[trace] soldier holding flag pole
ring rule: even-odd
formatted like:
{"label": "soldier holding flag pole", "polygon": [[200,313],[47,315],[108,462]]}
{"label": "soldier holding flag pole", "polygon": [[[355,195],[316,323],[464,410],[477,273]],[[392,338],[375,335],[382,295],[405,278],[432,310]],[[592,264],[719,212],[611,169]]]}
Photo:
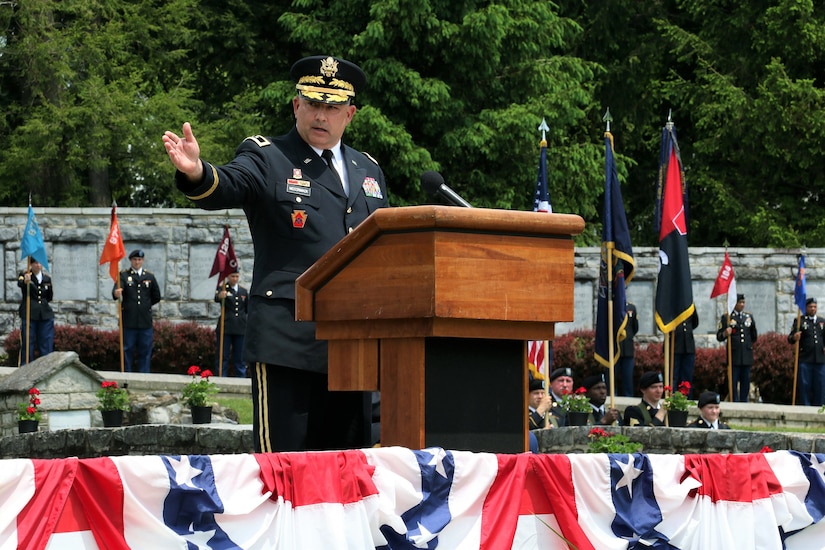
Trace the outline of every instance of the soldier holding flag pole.
{"label": "soldier holding flag pole", "polygon": [[[35,339],[41,357],[53,351],[54,331],[54,314],[49,304],[53,296],[53,288],[51,278],[42,271],[50,271],[43,236],[37,221],[29,198],[27,223],[20,243],[21,259],[27,259],[27,269],[18,277],[18,286],[24,291],[19,313],[22,319],[20,364],[29,363],[33,358],[34,345],[30,333],[35,332]],[[36,302],[32,308],[32,298]]]}
{"label": "soldier holding flag pole", "polygon": [[734,401],[733,367],[731,339],[731,332],[722,329],[727,329],[730,322],[729,316],[736,306],[737,296],[735,277],[734,270],[729,257],[726,243],[726,250],[724,260],[710,296],[711,300],[712,299],[722,294],[727,294],[727,308],[725,313],[720,321],[719,332],[716,338],[724,332],[724,339],[726,339],[727,353],[728,401]]}
{"label": "soldier holding flag pole", "polygon": [[232,314],[229,331],[231,336],[229,343],[233,353],[233,362],[237,376],[246,377],[246,368],[242,358],[243,343],[246,326],[246,315],[248,294],[246,290],[238,286],[239,274],[239,265],[230,236],[228,224],[225,223],[223,237],[218,247],[209,278],[219,274],[217,283],[215,300],[221,303],[221,311],[217,331],[217,351],[218,375],[223,377],[223,369],[224,363],[228,363],[228,357],[225,353],[225,347],[227,343],[226,332],[226,301],[228,296],[232,303]]}
{"label": "soldier holding flag pole", "polygon": [[[117,206],[114,200],[112,204],[110,229],[102,251],[99,265],[109,263],[109,274],[118,289],[120,287],[119,268],[119,263],[126,255],[124,246],[118,223],[116,210]],[[122,308],[118,307],[119,346],[120,352],[120,364],[121,372],[124,372],[123,322],[122,312]]]}

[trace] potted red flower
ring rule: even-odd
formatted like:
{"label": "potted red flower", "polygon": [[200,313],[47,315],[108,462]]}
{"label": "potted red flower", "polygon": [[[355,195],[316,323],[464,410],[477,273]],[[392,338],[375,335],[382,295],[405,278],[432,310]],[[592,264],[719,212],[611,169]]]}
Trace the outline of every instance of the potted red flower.
{"label": "potted red flower", "polygon": [[30,433],[38,431],[39,422],[41,419],[41,413],[37,408],[40,403],[39,397],[40,393],[36,387],[29,390],[29,401],[18,404],[18,433]]}
{"label": "potted red flower", "polygon": [[210,379],[213,375],[210,369],[203,370],[198,366],[194,365],[189,367],[187,374],[192,377],[192,381],[185,386],[183,392],[183,396],[184,400],[191,409],[193,424],[202,424],[211,422],[212,405],[208,404],[208,399],[219,391],[215,383],[211,382]]}
{"label": "potted red flower", "polygon": [[691,406],[695,406],[696,402],[687,398],[690,392],[691,386],[689,382],[683,380],[679,385],[676,391],[672,391],[672,386],[665,386],[664,389],[666,397],[663,401],[663,407],[667,410],[668,420],[668,425],[672,427],[683,427],[687,424],[688,408]]}
{"label": "potted red flower", "polygon": [[96,395],[99,400],[98,409],[101,411],[104,427],[118,427],[122,425],[123,419],[123,411],[129,410],[129,396],[127,390],[119,387],[116,381],[105,380],[101,382],[101,386]]}

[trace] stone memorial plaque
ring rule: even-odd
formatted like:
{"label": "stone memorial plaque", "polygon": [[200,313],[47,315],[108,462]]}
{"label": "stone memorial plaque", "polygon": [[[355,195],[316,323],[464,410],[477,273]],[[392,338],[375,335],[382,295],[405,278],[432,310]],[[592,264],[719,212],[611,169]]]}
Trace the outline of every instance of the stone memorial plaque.
{"label": "stone memorial plaque", "polygon": [[97,244],[85,243],[56,243],[53,248],[54,252],[50,260],[51,275],[54,286],[54,301],[69,300],[97,300],[97,270],[99,263],[99,253]]}
{"label": "stone memorial plaque", "polygon": [[698,334],[714,334],[716,333],[719,316],[716,313],[716,309],[715,304],[716,298],[710,300],[710,295],[715,281],[694,281],[692,287],[694,303],[699,319],[699,324],[693,333]]}
{"label": "stone memorial plaque", "polygon": [[[189,298],[192,300],[213,300],[218,282],[218,274],[210,278],[209,277],[217,249],[217,243],[208,245],[191,245],[189,248],[189,282],[190,294]],[[248,284],[245,285],[248,289]]]}
{"label": "stone memorial plaque", "polygon": [[639,329],[637,335],[652,335],[656,333],[654,311],[653,282],[643,281],[636,281],[634,278],[628,286],[626,292],[627,300],[636,306],[639,325]]}
{"label": "stone memorial plaque", "polygon": [[556,323],[555,329],[556,335],[565,334],[574,330],[581,329],[591,329],[595,326],[594,291],[594,282],[582,282],[576,281],[574,287],[574,318],[573,322]]}
{"label": "stone memorial plaque", "polygon": [[62,429],[68,429],[91,428],[91,411],[87,410],[77,410],[75,411],[53,411],[49,412],[49,430],[54,431]]}
{"label": "stone memorial plaque", "polygon": [[749,312],[753,315],[756,325],[758,334],[763,334],[769,332],[777,332],[784,333],[790,331],[790,327],[776,327],[775,324],[777,304],[776,303],[776,286],[774,282],[770,281],[737,281],[737,292],[745,295],[746,300],[745,305],[745,311]]}

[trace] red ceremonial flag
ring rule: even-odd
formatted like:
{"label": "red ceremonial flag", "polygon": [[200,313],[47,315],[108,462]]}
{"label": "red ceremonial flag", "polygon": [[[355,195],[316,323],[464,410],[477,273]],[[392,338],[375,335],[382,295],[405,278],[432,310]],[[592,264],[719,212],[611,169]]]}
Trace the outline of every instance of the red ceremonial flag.
{"label": "red ceremonial flag", "polygon": [[210,278],[219,273],[218,285],[238,268],[238,262],[234,250],[231,239],[228,226],[225,226],[223,237],[217,251],[209,277]]}
{"label": "red ceremonial flag", "polygon": [[116,205],[113,204],[111,214],[111,223],[108,237],[104,245],[100,260],[100,265],[109,262],[109,273],[111,278],[116,282],[118,277],[119,265],[119,261],[126,256],[125,250],[117,218],[116,209]]}
{"label": "red ceremonial flag", "polygon": [[722,294],[727,294],[728,314],[732,311],[736,303],[737,294],[734,270],[728,254],[726,251],[724,260],[710,296],[711,299]]}

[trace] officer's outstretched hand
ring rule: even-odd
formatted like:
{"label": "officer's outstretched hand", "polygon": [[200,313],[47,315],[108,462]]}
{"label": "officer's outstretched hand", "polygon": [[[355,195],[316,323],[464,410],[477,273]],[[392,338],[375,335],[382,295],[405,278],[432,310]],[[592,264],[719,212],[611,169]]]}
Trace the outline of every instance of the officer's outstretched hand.
{"label": "officer's outstretched hand", "polygon": [[192,131],[190,123],[186,122],[182,128],[183,138],[170,131],[166,131],[162,137],[163,142],[171,161],[178,170],[186,175],[190,181],[196,182],[201,180],[203,173],[203,168],[199,157],[200,153],[199,146]]}

